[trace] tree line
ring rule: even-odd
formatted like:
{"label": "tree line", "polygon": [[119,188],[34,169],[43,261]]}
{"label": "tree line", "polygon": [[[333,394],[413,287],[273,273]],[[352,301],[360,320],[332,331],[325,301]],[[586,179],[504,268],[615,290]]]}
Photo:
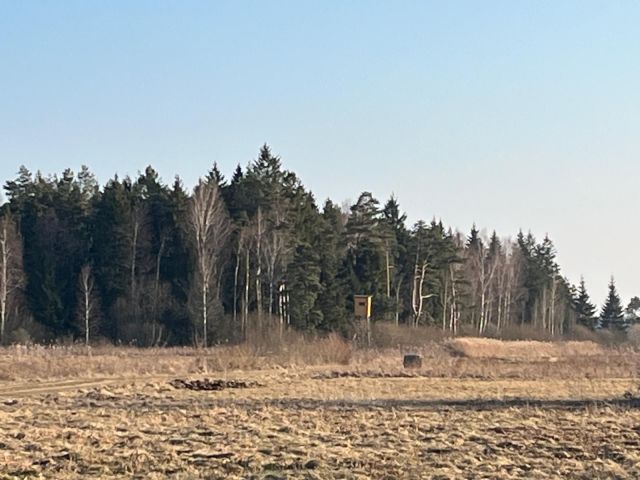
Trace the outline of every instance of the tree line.
{"label": "tree line", "polygon": [[352,206],[339,206],[328,199],[321,207],[293,171],[287,171],[266,144],[245,168],[238,166],[228,180],[215,164],[189,193],[179,178],[167,186],[151,166],[135,178],[114,176],[102,188],[87,167],[48,177],[21,167],[16,178],[5,183],[6,201],[0,210],[0,338],[3,343],[30,340],[81,339],[88,343],[96,339],[143,346],[195,344],[204,345],[241,340],[252,322],[271,322],[281,328],[352,335],[359,327],[352,314],[354,294],[373,295],[374,320],[416,326],[431,325],[451,333],[497,334],[512,326],[527,326],[552,335],[564,335],[578,325],[593,329],[624,330],[640,316],[640,300],[636,296],[624,309],[612,278],[606,303],[598,315],[583,281],[574,287],[561,273],[553,243],[548,236],[539,241],[530,233],[519,232],[514,239],[502,239],[494,232],[485,239],[475,224],[467,235],[444,226],[441,221],[419,221],[410,227],[394,195],[382,204],[369,192],[363,192]]}

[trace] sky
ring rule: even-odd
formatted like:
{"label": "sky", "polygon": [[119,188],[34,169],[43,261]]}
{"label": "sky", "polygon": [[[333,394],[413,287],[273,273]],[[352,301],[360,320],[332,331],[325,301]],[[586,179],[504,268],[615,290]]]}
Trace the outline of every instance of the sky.
{"label": "sky", "polygon": [[49,174],[87,164],[103,183],[115,173],[134,175],[151,163],[168,183],[178,173],[189,187],[216,162],[227,175],[256,157],[260,146],[266,141],[322,203],[327,196],[338,202],[355,201],[361,191],[372,191],[382,202],[394,193],[411,220],[436,218],[466,233],[474,224],[505,237],[530,229],[539,239],[548,233],[556,245],[563,274],[576,283],[583,274],[595,302],[602,303],[612,274],[624,301],[640,293],[637,271],[640,264],[638,207],[640,203],[640,2],[628,1],[323,1],[181,1],[0,0],[0,182],[14,178],[20,164]]}

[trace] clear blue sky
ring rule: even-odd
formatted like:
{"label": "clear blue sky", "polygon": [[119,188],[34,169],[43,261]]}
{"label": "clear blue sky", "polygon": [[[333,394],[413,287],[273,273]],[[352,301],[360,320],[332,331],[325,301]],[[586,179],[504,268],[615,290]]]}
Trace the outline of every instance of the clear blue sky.
{"label": "clear blue sky", "polygon": [[328,196],[339,202],[369,189],[383,201],[394,191],[411,219],[441,217],[446,224],[467,231],[473,222],[506,236],[529,228],[539,237],[548,232],[556,244],[563,272],[574,282],[582,272],[595,300],[601,303],[609,276],[615,274],[624,301],[640,293],[638,280],[640,224],[638,217],[640,174],[640,2],[629,1],[413,1],[228,1],[58,1],[0,0],[0,180],[13,178],[20,164],[49,173],[88,164],[103,182],[115,172],[133,174],[152,163],[167,182],[178,172],[189,186],[216,160],[228,175],[238,163],[247,164],[265,140],[322,200]]}

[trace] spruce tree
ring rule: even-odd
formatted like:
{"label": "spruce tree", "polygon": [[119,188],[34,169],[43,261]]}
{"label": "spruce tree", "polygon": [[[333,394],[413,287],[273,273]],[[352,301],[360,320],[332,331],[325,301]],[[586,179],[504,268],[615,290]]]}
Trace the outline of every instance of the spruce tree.
{"label": "spruce tree", "polygon": [[212,167],[207,174],[205,178],[207,182],[215,182],[219,187],[222,191],[227,185],[227,183],[224,176],[221,172],[216,161]]}
{"label": "spruce tree", "polygon": [[479,231],[474,223],[472,226],[471,232],[467,238],[467,246],[469,250],[476,251],[483,249],[483,243],[481,237],[480,239]]}
{"label": "spruce tree", "polygon": [[344,257],[344,247],[341,241],[344,227],[342,220],[342,214],[338,206],[327,200],[323,209],[321,226],[318,232],[316,246],[318,250],[321,270],[320,275],[321,288],[316,301],[318,308],[322,314],[322,320],[318,327],[321,331],[339,331],[346,332],[349,326],[347,320],[348,316],[345,304],[348,294],[347,286],[339,275],[340,268]]}
{"label": "spruce tree", "polygon": [[586,288],[585,282],[583,277],[581,277],[577,293],[574,300],[574,307],[576,314],[576,319],[577,323],[591,329],[595,328],[597,321],[595,314],[596,310],[595,304],[591,303],[589,295]]}
{"label": "spruce tree", "polygon": [[496,231],[494,230],[490,238],[487,255],[487,259],[489,263],[490,263],[500,256],[502,253],[502,244],[500,240]]}
{"label": "spruce tree", "polygon": [[183,344],[191,341],[191,336],[188,305],[188,293],[190,289],[190,279],[192,275],[192,252],[187,234],[186,221],[189,204],[189,196],[183,186],[181,179],[176,176],[173,186],[169,193],[169,197],[171,213],[171,224],[170,233],[167,243],[167,257],[163,263],[164,275],[168,282],[171,295],[171,303],[165,311],[163,321],[172,336],[172,341]]}
{"label": "spruce tree", "polygon": [[622,330],[626,327],[621,300],[616,289],[614,278],[612,276],[609,286],[609,290],[607,298],[601,312],[599,328],[603,329],[613,329]]}
{"label": "spruce tree", "polygon": [[[384,247],[380,225],[381,215],[378,201],[368,192],[363,192],[351,209],[349,218],[345,228],[346,256],[343,274],[350,287],[352,294],[360,294],[373,295],[376,315],[383,313],[385,292],[385,260]],[[350,305],[353,299],[349,299]]]}
{"label": "spruce tree", "polygon": [[146,248],[142,255],[141,272],[142,287],[144,291],[140,304],[142,316],[141,322],[145,325],[145,335],[147,344],[156,344],[164,340],[165,328],[162,321],[168,317],[167,307],[173,303],[171,298],[170,285],[172,273],[167,267],[169,257],[172,232],[177,227],[173,221],[171,200],[167,186],[162,182],[158,174],[152,167],[148,166],[143,174],[139,176],[136,182],[136,190],[140,192],[148,218],[145,224],[147,237]]}
{"label": "spruce tree", "polygon": [[317,298],[321,288],[321,271],[318,252],[310,244],[302,243],[297,246],[291,263],[288,268],[287,285],[289,292],[289,312],[291,323],[300,330],[315,330],[322,322],[323,316],[316,304]]}
{"label": "spruce tree", "polygon": [[384,237],[387,268],[390,293],[390,311],[396,323],[400,322],[404,309],[408,309],[409,302],[404,300],[404,294],[411,282],[411,272],[409,266],[410,233],[406,226],[407,215],[401,212],[396,196],[391,196],[384,206],[382,213],[384,230],[388,233]]}
{"label": "spruce tree", "polygon": [[128,290],[129,274],[130,245],[128,239],[131,222],[130,208],[131,204],[130,196],[131,188],[130,180],[126,179],[122,182],[116,175],[113,179],[109,180],[102,193],[96,202],[92,218],[93,241],[91,251],[92,262],[94,267],[94,273],[106,319],[102,331],[116,340],[120,339],[116,323],[117,317],[112,311],[118,299],[124,296]]}

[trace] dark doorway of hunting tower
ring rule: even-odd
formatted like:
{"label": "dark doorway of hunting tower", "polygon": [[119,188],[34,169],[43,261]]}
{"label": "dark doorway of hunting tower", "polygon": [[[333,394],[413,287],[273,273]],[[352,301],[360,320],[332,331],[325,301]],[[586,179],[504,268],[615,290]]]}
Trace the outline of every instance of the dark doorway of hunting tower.
{"label": "dark doorway of hunting tower", "polygon": [[372,300],[372,296],[368,295],[354,295],[354,315],[357,320],[364,321],[366,332],[366,340],[368,345],[371,345],[371,320]]}

